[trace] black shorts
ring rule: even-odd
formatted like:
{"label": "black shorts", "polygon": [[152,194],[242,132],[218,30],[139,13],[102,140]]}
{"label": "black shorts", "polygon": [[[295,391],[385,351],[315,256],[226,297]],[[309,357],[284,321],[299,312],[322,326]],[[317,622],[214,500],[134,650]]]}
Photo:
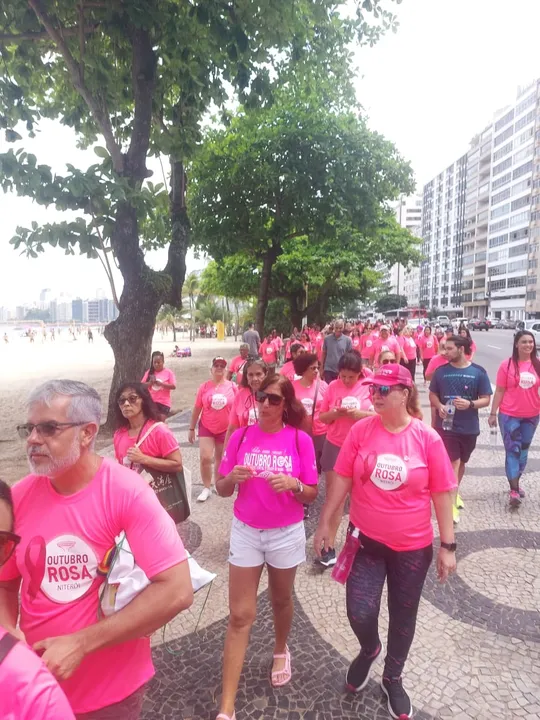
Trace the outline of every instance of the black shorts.
{"label": "black shorts", "polygon": [[444,431],[440,428],[436,428],[443,441],[449,457],[452,462],[459,460],[464,464],[468,462],[476,446],[477,440],[477,435],[472,435],[460,434]]}
{"label": "black shorts", "polygon": [[167,416],[170,414],[171,408],[161,403],[155,403],[159,413],[163,415]]}

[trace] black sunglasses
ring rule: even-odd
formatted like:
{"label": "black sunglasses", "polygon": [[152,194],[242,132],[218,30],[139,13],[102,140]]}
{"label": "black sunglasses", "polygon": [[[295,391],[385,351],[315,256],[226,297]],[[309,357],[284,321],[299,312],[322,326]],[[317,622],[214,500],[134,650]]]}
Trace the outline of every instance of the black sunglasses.
{"label": "black sunglasses", "polygon": [[267,399],[271,406],[279,406],[284,399],[283,396],[258,390],[255,394],[256,399],[260,404],[264,403]]}
{"label": "black sunglasses", "polygon": [[118,402],[117,400],[119,406],[122,407],[126,402],[130,404],[130,405],[134,405],[140,398],[140,396],[135,394],[132,394],[128,396],[123,396],[119,397]]}
{"label": "black sunglasses", "polygon": [[382,365],[389,364],[395,364],[396,362],[396,360],[394,359],[384,359],[381,363]]}
{"label": "black sunglasses", "polygon": [[0,567],[7,562],[12,555],[16,547],[20,543],[21,539],[19,535],[6,531],[0,531]]}
{"label": "black sunglasses", "polygon": [[392,386],[371,384],[369,387],[369,391],[372,396],[377,392],[379,393],[381,397],[386,397],[394,390],[398,389],[402,389],[402,385],[396,385]]}
{"label": "black sunglasses", "polygon": [[17,426],[17,431],[21,439],[28,439],[35,429],[41,437],[53,437],[57,432],[62,431],[70,427],[76,427],[88,424],[90,421],[71,423],[59,423],[52,421],[34,424],[30,423]]}

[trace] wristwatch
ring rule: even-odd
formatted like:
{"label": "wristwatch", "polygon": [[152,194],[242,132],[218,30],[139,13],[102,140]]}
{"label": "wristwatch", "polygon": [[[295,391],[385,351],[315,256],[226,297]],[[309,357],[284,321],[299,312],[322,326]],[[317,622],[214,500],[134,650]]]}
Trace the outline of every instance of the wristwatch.
{"label": "wristwatch", "polygon": [[457,546],[456,542],[452,543],[446,543],[441,541],[440,543],[440,547],[452,552],[456,552]]}
{"label": "wristwatch", "polygon": [[296,479],[297,487],[293,492],[295,494],[303,493],[304,489],[304,486],[302,482],[298,479]]}
{"label": "wristwatch", "polygon": [[475,409],[474,402],[475,401],[471,400],[469,402],[469,408],[471,409]]}

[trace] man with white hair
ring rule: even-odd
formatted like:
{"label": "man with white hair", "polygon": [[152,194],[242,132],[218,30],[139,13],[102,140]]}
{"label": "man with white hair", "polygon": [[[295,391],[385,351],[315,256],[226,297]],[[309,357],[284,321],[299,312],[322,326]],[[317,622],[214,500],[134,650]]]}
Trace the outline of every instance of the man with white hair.
{"label": "man with white hair", "polygon": [[[27,423],[18,427],[19,435],[26,440],[31,473],[13,488],[16,531],[21,539],[16,551],[0,572],[0,625],[12,633],[19,618],[19,590],[21,599],[20,628],[27,640],[60,682],[78,720],[136,720],[140,715],[145,687],[153,674],[149,635],[192,604],[193,592],[185,551],[174,524],[147,483],[136,473],[94,452],[95,439],[100,426],[101,402],[97,391],[83,383],[67,380],[53,380],[37,388],[29,398]],[[100,615],[100,596],[104,580],[97,571],[107,552],[124,530],[135,559],[151,583],[121,610],[103,619]]]}

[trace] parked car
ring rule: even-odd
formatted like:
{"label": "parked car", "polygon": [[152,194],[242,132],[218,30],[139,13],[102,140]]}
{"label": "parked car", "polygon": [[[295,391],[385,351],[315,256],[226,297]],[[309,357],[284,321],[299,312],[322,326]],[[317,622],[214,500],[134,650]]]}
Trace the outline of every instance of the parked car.
{"label": "parked car", "polygon": [[450,325],[450,320],[448,316],[446,315],[440,315],[436,317],[436,322],[438,325],[446,327]]}
{"label": "parked car", "polygon": [[517,321],[513,320],[498,319],[495,323],[494,327],[497,329],[512,329],[512,330],[516,329],[516,325]]}
{"label": "parked car", "polygon": [[532,333],[535,338],[537,350],[540,350],[540,320],[536,319],[537,320],[532,320],[518,321],[516,324],[515,334],[520,330],[527,330]]}
{"label": "parked car", "polygon": [[469,320],[468,325],[469,330],[489,331],[490,327],[490,323],[484,319],[473,318]]}

